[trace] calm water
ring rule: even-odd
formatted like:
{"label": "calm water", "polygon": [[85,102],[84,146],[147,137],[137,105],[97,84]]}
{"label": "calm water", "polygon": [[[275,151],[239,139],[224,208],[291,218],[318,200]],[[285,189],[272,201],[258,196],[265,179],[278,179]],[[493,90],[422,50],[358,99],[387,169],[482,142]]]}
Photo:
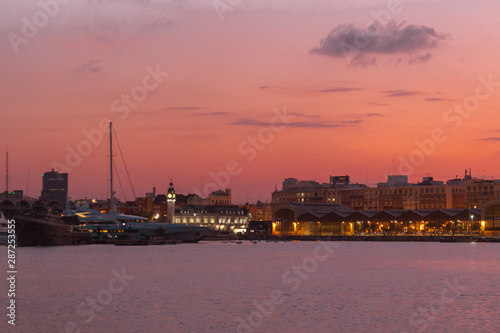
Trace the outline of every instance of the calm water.
{"label": "calm water", "polygon": [[[243,244],[204,242],[169,246],[121,247],[102,245],[44,248],[18,248],[17,315],[15,329],[6,323],[6,311],[4,305],[0,332],[271,332],[500,332],[500,287],[500,244],[385,243],[365,242],[303,242]],[[2,299],[6,299],[7,280],[2,278],[1,289]],[[6,259],[6,248],[1,248],[1,255]]]}

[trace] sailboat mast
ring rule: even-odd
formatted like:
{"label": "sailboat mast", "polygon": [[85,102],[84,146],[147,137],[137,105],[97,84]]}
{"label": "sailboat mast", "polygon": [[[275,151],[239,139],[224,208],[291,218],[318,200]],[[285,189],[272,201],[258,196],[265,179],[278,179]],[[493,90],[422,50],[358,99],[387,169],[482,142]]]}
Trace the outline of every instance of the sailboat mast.
{"label": "sailboat mast", "polygon": [[116,213],[116,207],[114,198],[113,183],[113,162],[112,141],[112,123],[113,122],[109,121],[109,130],[110,138],[109,136],[110,144],[110,149],[109,147],[110,155],[110,209],[109,213],[114,214]]}

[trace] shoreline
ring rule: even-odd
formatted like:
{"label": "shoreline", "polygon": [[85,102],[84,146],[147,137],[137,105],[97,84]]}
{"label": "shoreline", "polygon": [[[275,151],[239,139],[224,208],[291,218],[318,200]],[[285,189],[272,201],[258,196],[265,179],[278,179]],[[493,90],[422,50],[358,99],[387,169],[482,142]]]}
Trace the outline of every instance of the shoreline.
{"label": "shoreline", "polygon": [[[417,235],[348,235],[335,235],[331,236],[270,236],[248,239],[241,238],[242,240],[255,241],[304,241],[362,241],[385,242],[431,242],[454,243],[468,243],[472,242],[483,243],[500,243],[500,238],[488,236],[466,235],[447,235],[443,236]],[[207,241],[218,241],[224,239],[211,238],[203,240]]]}

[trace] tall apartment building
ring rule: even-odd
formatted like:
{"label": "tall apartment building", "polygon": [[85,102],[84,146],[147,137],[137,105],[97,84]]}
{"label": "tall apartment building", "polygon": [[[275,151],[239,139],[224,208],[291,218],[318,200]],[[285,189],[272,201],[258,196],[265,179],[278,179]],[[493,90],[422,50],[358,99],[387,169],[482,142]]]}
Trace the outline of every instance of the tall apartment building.
{"label": "tall apartment building", "polygon": [[48,204],[58,202],[61,208],[65,207],[67,201],[68,191],[68,173],[60,173],[53,170],[46,172],[42,175],[42,185],[41,200]]}

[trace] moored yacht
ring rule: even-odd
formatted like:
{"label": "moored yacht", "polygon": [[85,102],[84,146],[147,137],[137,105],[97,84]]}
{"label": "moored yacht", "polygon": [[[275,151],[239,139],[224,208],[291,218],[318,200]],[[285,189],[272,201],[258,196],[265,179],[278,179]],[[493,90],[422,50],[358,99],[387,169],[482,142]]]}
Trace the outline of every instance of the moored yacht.
{"label": "moored yacht", "polygon": [[110,210],[108,214],[102,214],[95,210],[86,209],[68,212],[63,213],[63,219],[66,223],[73,224],[73,232],[90,232],[92,241],[96,243],[111,243],[132,242],[145,243],[150,242],[153,238],[157,239],[172,240],[186,242],[197,242],[206,236],[210,229],[209,227],[195,226],[180,224],[151,222],[146,218],[138,216],[121,214],[117,212],[116,207],[113,188],[112,122],[109,122],[110,140],[110,192],[111,196],[110,205]]}
{"label": "moored yacht", "polygon": [[[197,242],[206,236],[210,228],[206,227],[190,226],[181,224],[149,222],[145,217],[115,213],[107,214],[101,214],[97,211],[91,210],[81,212],[65,212],[63,218],[66,222],[71,221],[73,232],[90,232],[92,243],[108,243],[113,244],[127,242],[146,243],[150,242],[153,237],[160,237],[167,241],[173,240],[185,242]],[[77,217],[76,221],[69,217]]]}

